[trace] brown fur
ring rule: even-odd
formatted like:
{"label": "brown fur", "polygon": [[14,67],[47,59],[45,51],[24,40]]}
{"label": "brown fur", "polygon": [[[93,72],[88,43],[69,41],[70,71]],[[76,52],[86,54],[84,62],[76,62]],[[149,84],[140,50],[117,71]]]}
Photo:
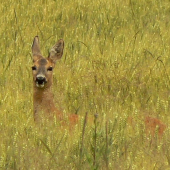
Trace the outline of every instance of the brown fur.
{"label": "brown fur", "polygon": [[[37,35],[34,39],[32,47],[33,59],[33,65],[34,63],[33,69],[33,99],[34,115],[34,119],[36,122],[42,120],[40,119],[44,117],[48,119],[52,119],[54,115],[57,116],[58,121],[63,121],[64,117],[63,113],[56,108],[55,106],[54,99],[52,91],[53,77],[53,72],[51,69],[49,72],[48,68],[52,67],[53,68],[55,67],[56,61],[62,57],[64,46],[64,42],[63,40],[59,40],[51,50],[48,57],[46,58],[43,57],[40,50],[39,39]],[[43,75],[46,81],[43,87],[37,86],[36,82],[37,76],[38,75]],[[74,114],[73,114],[68,117],[69,121],[69,123],[71,126],[76,124],[78,120],[78,116]]]}
{"label": "brown fur", "polygon": [[[160,120],[156,118],[148,116],[145,116],[144,119],[145,127],[145,131],[148,136],[150,134],[153,139],[155,136],[156,130],[158,130],[158,134],[159,138],[162,138],[163,135],[165,130],[166,130],[166,125]],[[136,125],[136,122],[133,117],[128,117],[128,122],[134,129]]]}
{"label": "brown fur", "polygon": [[145,118],[145,126],[147,135],[149,132],[153,138],[155,135],[156,130],[158,127],[158,135],[160,139],[162,137],[164,132],[166,128],[166,125],[158,119],[153,117],[147,116]]}

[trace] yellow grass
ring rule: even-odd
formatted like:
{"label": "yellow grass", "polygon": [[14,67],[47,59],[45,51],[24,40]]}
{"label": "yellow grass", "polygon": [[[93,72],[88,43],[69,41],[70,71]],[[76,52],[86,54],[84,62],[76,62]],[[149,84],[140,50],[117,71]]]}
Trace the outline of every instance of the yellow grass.
{"label": "yellow grass", "polygon": [[[116,1],[110,0],[104,1],[85,0],[65,0],[61,1],[51,0],[28,1],[24,0],[9,0],[1,2],[0,11],[0,80],[0,131],[0,168],[5,169],[126,169],[170,169],[170,139],[169,135],[170,111],[170,58],[170,5],[170,1],[144,0],[139,1],[133,0]],[[57,64],[54,73],[54,81],[53,88],[56,106],[66,113],[77,113],[80,117],[80,125],[71,133],[66,130],[61,129],[57,121],[51,122],[44,121],[41,125],[36,125],[33,120],[32,97],[32,75],[31,68],[32,64],[31,47],[34,35],[39,35],[44,56],[48,56],[48,51],[58,39],[63,38],[65,42],[64,56]],[[145,133],[144,116],[150,116],[160,119],[167,127],[161,141],[158,137],[153,138]],[[83,121],[86,111],[90,117],[98,113],[95,123],[85,124],[85,131],[83,131]],[[133,117],[134,123],[128,123],[128,117]]]}

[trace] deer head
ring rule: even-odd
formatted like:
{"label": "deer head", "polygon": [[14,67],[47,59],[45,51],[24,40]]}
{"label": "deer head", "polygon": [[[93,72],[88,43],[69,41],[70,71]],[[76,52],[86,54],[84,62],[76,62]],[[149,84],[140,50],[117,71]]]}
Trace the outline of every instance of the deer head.
{"label": "deer head", "polygon": [[52,84],[52,80],[53,68],[55,67],[56,61],[60,59],[62,57],[64,46],[64,41],[61,39],[52,47],[47,58],[44,58],[41,53],[40,49],[39,40],[38,36],[37,35],[34,39],[32,47],[33,63],[32,69],[33,73],[33,79],[34,87],[39,88],[37,89],[42,89],[49,88]]}

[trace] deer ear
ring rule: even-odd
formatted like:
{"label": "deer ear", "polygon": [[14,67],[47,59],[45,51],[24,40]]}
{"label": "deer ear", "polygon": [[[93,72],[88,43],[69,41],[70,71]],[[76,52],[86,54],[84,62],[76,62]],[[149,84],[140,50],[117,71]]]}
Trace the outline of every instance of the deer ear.
{"label": "deer ear", "polygon": [[40,49],[39,41],[39,37],[37,36],[36,35],[33,41],[32,48],[33,61],[35,61],[43,57],[42,56]]}
{"label": "deer ear", "polygon": [[61,38],[51,49],[49,53],[48,59],[52,61],[51,62],[55,64],[57,60],[58,60],[62,57],[63,53],[64,46],[64,42]]}

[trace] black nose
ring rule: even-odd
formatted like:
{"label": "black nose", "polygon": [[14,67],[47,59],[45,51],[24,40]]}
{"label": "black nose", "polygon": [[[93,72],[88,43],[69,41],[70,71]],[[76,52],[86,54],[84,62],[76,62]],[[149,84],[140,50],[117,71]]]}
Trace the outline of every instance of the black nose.
{"label": "black nose", "polygon": [[38,84],[43,84],[44,81],[45,83],[45,77],[39,77],[41,76],[37,77],[36,78],[36,82],[38,82]]}

